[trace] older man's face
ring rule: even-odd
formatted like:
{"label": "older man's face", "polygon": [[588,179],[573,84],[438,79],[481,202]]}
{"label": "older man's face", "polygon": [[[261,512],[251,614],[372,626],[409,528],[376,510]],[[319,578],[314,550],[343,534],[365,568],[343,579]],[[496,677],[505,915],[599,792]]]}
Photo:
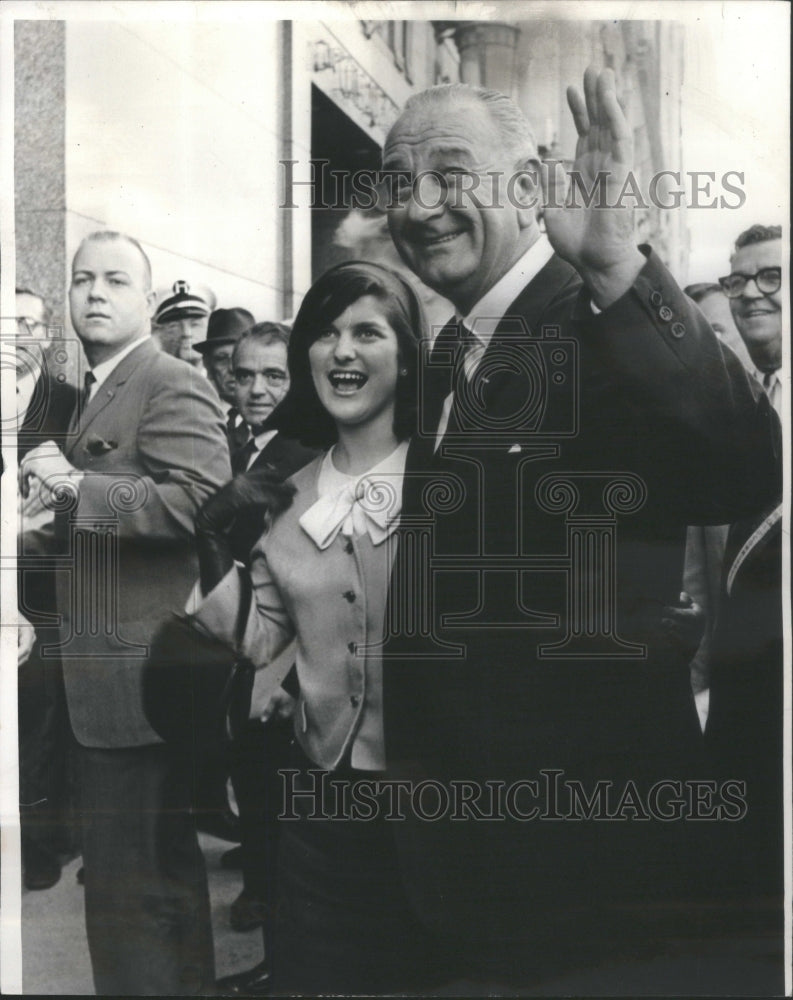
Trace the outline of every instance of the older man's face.
{"label": "older man's face", "polygon": [[[515,205],[533,185],[526,174],[518,182],[514,157],[505,152],[500,134],[481,104],[469,100],[443,103],[406,112],[393,128],[384,150],[383,169],[410,172],[415,185],[404,184],[390,201],[388,215],[390,232],[401,257],[422,281],[466,313],[520,257],[532,240],[526,226],[534,220],[533,212],[520,211]],[[443,178],[442,184],[427,171],[435,172]],[[424,180],[416,183],[416,178],[424,173]]]}
{"label": "older man's face", "polygon": [[[764,294],[758,289],[755,280],[749,280],[740,296],[730,299],[731,310],[740,334],[756,367],[762,371],[774,371],[781,366],[782,337],[782,298],[781,287],[776,293]],[[736,251],[731,260],[731,273],[754,276],[761,268],[781,267],[781,240],[770,240],[745,246]]]}
{"label": "older man's face", "polygon": [[16,292],[17,343],[16,348],[16,367],[17,379],[27,373],[37,374],[41,363],[43,346],[48,342],[48,331],[45,319],[45,306],[43,300],[37,295],[26,292]]}

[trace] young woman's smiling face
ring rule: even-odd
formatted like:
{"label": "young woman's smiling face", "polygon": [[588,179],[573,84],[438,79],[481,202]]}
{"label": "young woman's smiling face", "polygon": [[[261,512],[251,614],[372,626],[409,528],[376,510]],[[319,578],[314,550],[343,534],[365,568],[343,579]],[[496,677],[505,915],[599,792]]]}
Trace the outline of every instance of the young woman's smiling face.
{"label": "young woman's smiling face", "polygon": [[396,391],[400,363],[397,335],[386,317],[383,303],[374,295],[366,295],[355,301],[321,332],[309,349],[309,359],[313,381],[321,403],[339,426],[360,426],[383,419],[393,423]]}

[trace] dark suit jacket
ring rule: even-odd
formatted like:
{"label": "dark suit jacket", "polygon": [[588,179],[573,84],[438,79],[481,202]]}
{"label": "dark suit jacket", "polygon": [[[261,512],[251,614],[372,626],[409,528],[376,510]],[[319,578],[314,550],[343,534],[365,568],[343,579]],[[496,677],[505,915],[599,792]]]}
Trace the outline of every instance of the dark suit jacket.
{"label": "dark suit jacket", "polygon": [[[77,402],[78,390],[68,383],[62,383],[53,378],[41,376],[36,382],[29,406],[17,435],[17,457],[19,461],[36,446],[48,440],[54,440],[59,446],[64,447],[67,430]],[[18,597],[20,609],[31,622],[40,626],[44,620],[40,618],[41,613],[50,617],[54,611],[54,578],[51,565],[46,565],[47,561],[35,556],[27,558],[23,556],[18,560]]]}
{"label": "dark suit jacket", "polygon": [[71,724],[78,742],[89,747],[134,747],[160,742],[144,715],[140,678],[152,632],[169,611],[181,611],[198,573],[193,540],[195,513],[211,493],[229,477],[230,467],[222,413],[215,394],[205,378],[188,365],[160,352],[150,339],[122,359],[74,424],[65,449],[66,459],[86,473],[80,484],[78,502],[72,511],[56,515],[56,536],[65,555],[65,571],[58,574],[57,601],[63,619],[61,652]]}
{"label": "dark suit jacket", "polygon": [[[614,783],[617,799],[628,780],[645,790],[654,780],[688,773],[701,744],[685,659],[665,641],[660,611],[680,594],[686,523],[723,522],[761,503],[775,491],[778,424],[773,411],[652,253],[632,289],[600,315],[594,317],[575,270],[555,255],[508,309],[481,362],[481,400],[469,400],[456,433],[433,455],[434,438],[455,349],[448,330],[440,335],[423,370],[422,431],[410,450],[384,664],[385,733],[388,768],[400,776],[480,782],[538,780],[537,792],[525,789],[517,808],[547,807],[542,768],[582,782],[588,796],[599,779]],[[658,823],[488,820],[396,823],[403,870],[416,907],[439,933],[457,935],[480,953],[511,937],[542,943],[590,932],[608,903],[676,892],[663,861],[678,850],[675,833]],[[430,521],[430,534],[423,549],[415,525]],[[413,623],[400,613],[400,601],[417,614]],[[421,587],[428,562],[431,589]],[[462,656],[440,646],[459,643]]]}
{"label": "dark suit jacket", "polygon": [[[248,471],[258,470],[269,471],[284,481],[318,455],[315,450],[307,448],[298,442],[284,437],[279,431],[258,454]],[[261,513],[244,512],[238,516],[230,532],[230,541],[234,557],[247,565],[251,550],[263,533],[264,527]]]}
{"label": "dark suit jacket", "polygon": [[709,763],[717,779],[745,782],[746,817],[710,845],[720,884],[726,892],[751,900],[764,896],[777,897],[780,933],[784,849],[783,837],[783,689],[782,528],[781,507],[771,505],[759,515],[731,525],[724,562],[724,588],[713,643],[709,709],[705,738]]}
{"label": "dark suit jacket", "polygon": [[72,385],[41,376],[37,381],[28,407],[17,437],[18,458],[20,459],[32,449],[44,441],[51,440],[62,446],[77,402],[78,390]]}

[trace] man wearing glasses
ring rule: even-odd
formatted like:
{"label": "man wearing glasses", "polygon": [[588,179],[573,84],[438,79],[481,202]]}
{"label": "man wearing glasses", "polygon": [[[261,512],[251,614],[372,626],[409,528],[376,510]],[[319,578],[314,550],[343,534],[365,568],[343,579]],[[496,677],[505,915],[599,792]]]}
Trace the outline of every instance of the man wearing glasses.
{"label": "man wearing glasses", "polygon": [[737,237],[731,261],[731,273],[718,280],[730,300],[732,314],[755,368],[754,374],[764,387],[776,411],[781,415],[781,401],[782,389],[778,374],[781,364],[782,342],[781,261],[781,226],[754,225]]}
{"label": "man wearing glasses", "polygon": [[[65,707],[59,657],[41,657],[41,646],[58,640],[57,628],[39,625],[36,641],[25,653],[29,658],[26,669],[19,672],[19,738],[21,839],[24,886],[29,890],[48,890],[61,876],[58,837],[64,838],[59,826],[58,805],[63,800],[67,778],[65,770],[66,750]],[[77,398],[77,389],[67,382],[65,372],[52,373],[50,310],[42,297],[30,288],[16,288],[17,339],[15,345],[18,461],[43,440],[53,440],[62,445]],[[20,558],[18,584],[20,610],[30,620],[39,622],[42,615],[53,614],[55,607],[53,570],[42,567],[35,558]],[[20,507],[20,531],[32,526],[24,501]]]}
{"label": "man wearing glasses", "polygon": [[[744,783],[747,812],[744,822],[718,830],[719,841],[712,844],[712,856],[718,858],[722,889],[739,907],[750,901],[757,926],[779,943],[783,933],[783,879],[785,848],[783,837],[783,703],[782,506],[778,498],[753,516],[734,522],[728,530],[722,566],[722,593],[712,641],[710,703],[705,739],[717,777],[727,775]],[[781,226],[754,225],[737,237],[729,275],[718,279],[729,299],[735,323],[749,353],[756,375],[781,418],[782,390],[779,375],[782,361]]]}

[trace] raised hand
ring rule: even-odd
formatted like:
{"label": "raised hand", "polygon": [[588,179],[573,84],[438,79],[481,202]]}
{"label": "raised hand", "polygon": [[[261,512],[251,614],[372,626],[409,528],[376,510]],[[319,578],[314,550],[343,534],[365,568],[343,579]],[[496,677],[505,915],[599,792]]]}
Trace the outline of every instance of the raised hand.
{"label": "raised hand", "polygon": [[574,178],[566,175],[561,164],[552,165],[544,170],[546,198],[544,213],[548,237],[556,252],[577,269],[599,307],[603,309],[629,289],[644,264],[644,259],[635,242],[633,220],[633,200],[629,195],[621,198],[633,165],[633,144],[631,131],[617,97],[614,73],[609,68],[600,72],[589,66],[584,76],[584,95],[575,87],[568,88],[567,96],[578,134],[575,159],[571,172]]}

